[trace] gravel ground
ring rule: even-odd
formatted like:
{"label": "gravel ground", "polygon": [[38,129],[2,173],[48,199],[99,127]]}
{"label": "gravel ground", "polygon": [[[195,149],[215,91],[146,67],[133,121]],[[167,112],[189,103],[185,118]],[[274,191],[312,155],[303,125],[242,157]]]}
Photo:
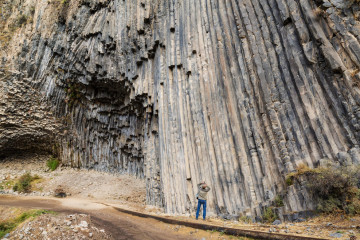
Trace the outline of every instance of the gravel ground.
{"label": "gravel ground", "polygon": [[104,229],[100,229],[93,224],[89,215],[85,214],[57,215],[47,214],[38,217],[32,221],[28,221],[21,225],[14,231],[10,233],[7,239],[12,240],[30,240],[35,239],[40,240],[57,239],[61,240],[94,239],[104,239],[102,240],[112,239],[110,235],[106,233]]}
{"label": "gravel ground", "polygon": [[[126,205],[132,208],[139,209],[144,209],[146,196],[145,183],[143,179],[137,179],[133,176],[116,174],[83,169],[75,169],[61,166],[54,171],[49,171],[46,162],[51,156],[36,155],[15,156],[0,160],[0,184],[3,184],[4,188],[1,192],[4,193],[17,195],[18,193],[12,191],[12,185],[16,179],[27,172],[29,172],[33,175],[37,175],[42,178],[36,181],[31,192],[22,195],[39,196],[54,196],[56,192],[64,192],[68,196],[79,198],[85,198],[95,200],[103,200],[111,203],[115,203],[121,205]],[[5,183],[10,183],[7,187]]]}
{"label": "gravel ground", "polygon": [[[151,206],[145,206],[145,181],[131,176],[99,172],[91,170],[79,169],[74,169],[60,166],[58,169],[52,172],[46,167],[46,162],[51,156],[36,155],[16,156],[0,160],[0,194],[3,193],[7,194],[18,195],[18,193],[12,191],[12,185],[18,177],[27,172],[38,175],[42,178],[34,184],[33,191],[29,193],[20,195],[41,196],[54,196],[59,189],[67,194],[67,199],[70,200],[69,204],[74,205],[82,205],[81,199],[89,200],[147,213],[157,215],[168,216],[159,209]],[[360,240],[360,216],[348,217],[340,214],[336,216],[320,216],[303,222],[295,223],[282,223],[278,225],[273,225],[254,223],[249,224],[239,221],[227,221],[210,216],[205,220],[208,224],[247,229],[278,233],[334,239],[350,239],[350,236],[355,236]],[[178,216],[176,218],[186,221],[196,221],[193,216]]]}

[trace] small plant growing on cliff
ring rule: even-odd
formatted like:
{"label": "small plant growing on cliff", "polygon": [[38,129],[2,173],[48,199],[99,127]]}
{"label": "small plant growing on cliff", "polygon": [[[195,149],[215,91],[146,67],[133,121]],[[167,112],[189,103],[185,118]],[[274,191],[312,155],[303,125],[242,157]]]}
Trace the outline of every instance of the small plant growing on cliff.
{"label": "small plant growing on cliff", "polygon": [[41,178],[37,175],[32,176],[28,171],[27,173],[26,173],[20,177],[13,187],[14,192],[15,191],[22,192],[30,192],[31,188],[32,188],[31,183],[36,180],[40,179]]}
{"label": "small plant growing on cliff", "polygon": [[285,181],[288,186],[290,186],[294,184],[293,179],[294,178],[288,177],[287,177]]}
{"label": "small plant growing on cliff", "polygon": [[78,84],[74,83],[70,83],[70,80],[67,81],[69,82],[66,89],[67,95],[65,102],[68,104],[69,108],[70,108],[79,102],[82,96],[81,92],[80,91],[80,87]]}
{"label": "small plant growing on cliff", "polygon": [[263,222],[270,223],[271,223],[277,219],[278,219],[278,217],[276,213],[274,211],[273,207],[265,207],[263,213],[262,218]]}
{"label": "small plant growing on cliff", "polygon": [[299,177],[303,175],[308,176],[317,172],[319,170],[317,169],[312,169],[308,167],[308,166],[304,164],[300,164],[299,166],[298,164],[296,171],[291,173],[286,176],[285,182],[286,182],[288,186],[290,186],[294,184],[294,180],[298,179]]}
{"label": "small plant growing on cliff", "polygon": [[52,171],[56,170],[59,165],[59,160],[57,158],[53,157],[52,157],[47,161],[47,165],[51,171]]}
{"label": "small plant growing on cliff", "polygon": [[245,216],[241,216],[239,219],[240,222],[248,223],[248,224],[252,222],[252,221],[251,217],[247,216],[243,215]]}
{"label": "small plant growing on cliff", "polygon": [[60,23],[65,23],[66,21],[66,19],[68,12],[70,0],[57,0],[58,7],[58,11],[59,15],[58,14],[58,19]]}
{"label": "small plant growing on cliff", "polygon": [[28,18],[26,15],[22,14],[18,16],[13,23],[9,25],[9,29],[11,33],[13,33],[19,28],[20,28],[27,22]]}
{"label": "small plant growing on cliff", "polygon": [[281,196],[279,195],[277,195],[274,200],[274,203],[276,207],[280,207],[284,206],[283,200]]}
{"label": "small plant growing on cliff", "polygon": [[30,14],[33,15],[34,15],[36,10],[35,7],[36,6],[31,6],[30,9]]}
{"label": "small plant growing on cliff", "polygon": [[27,18],[29,18],[25,15],[23,14],[18,17],[16,22],[18,27],[20,27],[27,22]]}
{"label": "small plant growing on cliff", "polygon": [[291,179],[293,182],[299,179],[300,176],[304,176],[306,180],[306,186],[317,204],[317,211],[324,213],[338,213],[338,212],[350,214],[360,214],[360,191],[359,187],[360,171],[360,167],[342,167],[334,168],[330,167],[326,168],[319,168],[311,169],[306,166],[302,166],[296,170],[298,171],[288,175],[286,179]]}

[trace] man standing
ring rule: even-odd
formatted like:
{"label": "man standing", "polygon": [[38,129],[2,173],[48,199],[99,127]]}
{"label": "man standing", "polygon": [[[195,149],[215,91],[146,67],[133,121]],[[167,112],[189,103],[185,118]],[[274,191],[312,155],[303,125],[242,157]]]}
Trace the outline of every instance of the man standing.
{"label": "man standing", "polygon": [[207,194],[210,190],[210,189],[205,182],[205,181],[202,182],[197,185],[199,190],[197,194],[198,203],[196,215],[196,219],[198,219],[199,214],[201,206],[202,204],[203,206],[203,218],[205,221],[206,213],[206,206]]}

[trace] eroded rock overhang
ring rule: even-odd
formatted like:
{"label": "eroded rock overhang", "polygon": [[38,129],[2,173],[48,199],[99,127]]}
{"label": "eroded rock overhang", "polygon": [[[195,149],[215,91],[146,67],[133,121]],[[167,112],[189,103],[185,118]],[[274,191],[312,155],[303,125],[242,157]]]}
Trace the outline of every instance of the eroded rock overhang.
{"label": "eroded rock overhang", "polygon": [[59,139],[63,161],[72,166],[127,173],[147,179],[147,203],[161,206],[171,213],[185,213],[194,210],[196,185],[203,178],[213,187],[208,200],[210,210],[220,214],[235,216],[239,214],[260,215],[262,207],[271,203],[277,194],[284,194],[285,212],[313,209],[313,203],[302,186],[287,187],[284,181],[287,174],[303,163],[313,168],[326,160],[359,164],[359,96],[360,66],[359,5],[352,2],[343,7],[326,1],[261,0],[227,1],[171,1],[163,0],[125,1],[121,0],[107,1],[71,1],[66,5],[60,5],[56,20],[51,26],[42,18],[55,7],[45,1],[33,2],[36,10],[30,38],[21,43],[22,50],[15,65],[31,79],[33,87],[40,90],[48,100],[55,114],[68,128]]}

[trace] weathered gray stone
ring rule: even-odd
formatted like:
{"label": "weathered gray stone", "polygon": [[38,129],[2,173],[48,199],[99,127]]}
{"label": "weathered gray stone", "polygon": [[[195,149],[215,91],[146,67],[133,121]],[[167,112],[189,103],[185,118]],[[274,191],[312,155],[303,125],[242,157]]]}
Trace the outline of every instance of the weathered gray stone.
{"label": "weathered gray stone", "polygon": [[348,166],[352,164],[352,163],[351,159],[350,154],[349,154],[346,152],[339,152],[337,155],[337,157],[339,161],[342,164],[340,165],[347,166]]}
{"label": "weathered gray stone", "polygon": [[341,238],[343,235],[340,233],[332,233],[328,235],[331,237],[336,238]]}
{"label": "weathered gray stone", "polygon": [[281,221],[280,220],[276,220],[271,224],[273,225],[277,225],[281,224]]}
{"label": "weathered gray stone", "polygon": [[1,64],[0,121],[0,156],[20,151],[56,150],[65,165],[134,175],[145,179],[147,184],[147,203],[163,207],[167,213],[193,213],[196,203],[197,182],[204,180],[212,187],[208,200],[208,210],[228,218],[241,215],[261,216],[262,208],[272,203],[278,194],[284,195],[282,213],[305,212],[316,207],[305,189],[305,179],[296,185],[288,187],[285,182],[286,175],[302,164],[313,167],[327,163],[359,164],[360,118],[359,62],[360,56],[358,6],[350,1],[331,0],[323,12],[312,0],[192,1],[146,0],[142,1],[72,0],[67,4],[49,4],[47,0],[6,1],[17,6],[9,15],[1,16],[6,28],[20,13],[29,14],[31,5],[35,10],[29,22],[18,29],[5,50],[0,49]]}
{"label": "weathered gray stone", "polygon": [[340,9],[348,8],[356,1],[354,0],[329,0],[334,6]]}
{"label": "weathered gray stone", "polygon": [[325,2],[321,5],[324,6],[325,8],[329,8],[333,5],[328,1],[323,1]]}

